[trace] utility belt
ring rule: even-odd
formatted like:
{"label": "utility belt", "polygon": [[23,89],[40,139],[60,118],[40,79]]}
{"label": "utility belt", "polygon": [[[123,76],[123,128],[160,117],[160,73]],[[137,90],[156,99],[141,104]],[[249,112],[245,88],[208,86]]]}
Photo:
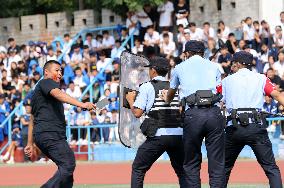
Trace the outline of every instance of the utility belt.
{"label": "utility belt", "polygon": [[263,125],[265,128],[266,124],[266,121],[264,115],[256,109],[254,108],[240,108],[236,109],[233,109],[231,112],[230,116],[227,117],[227,123],[231,121],[233,126],[237,126],[240,125],[245,127],[252,123],[257,124]]}
{"label": "utility belt", "polygon": [[183,98],[181,101],[181,105],[185,110],[186,105],[191,108],[209,108],[221,100],[222,96],[221,94],[212,94],[214,93],[210,90],[199,90],[194,93],[188,96]]}

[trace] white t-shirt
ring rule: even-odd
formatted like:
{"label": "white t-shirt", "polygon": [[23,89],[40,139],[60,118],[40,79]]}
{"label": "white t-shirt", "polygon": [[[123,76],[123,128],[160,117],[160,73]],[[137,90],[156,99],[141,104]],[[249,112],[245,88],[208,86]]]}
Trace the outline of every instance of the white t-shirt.
{"label": "white t-shirt", "polygon": [[151,36],[147,33],[145,33],[144,40],[149,42],[150,44],[151,42],[151,45],[155,42],[160,39],[159,33],[156,31],[154,31],[152,36]]}
{"label": "white t-shirt", "polygon": [[174,11],[174,7],[172,2],[171,1],[167,1],[166,3],[159,6],[157,10],[158,12],[162,12],[160,14],[159,26],[162,27],[167,27],[172,26],[172,12]]}
{"label": "white t-shirt", "polygon": [[56,62],[57,58],[55,54],[52,56],[47,55],[47,61],[51,60],[55,60]]}
{"label": "white t-shirt", "polygon": [[[169,36],[169,40],[172,41],[173,41],[173,33],[171,32],[167,32]],[[163,33],[161,33],[160,36],[160,42],[163,42]]]}
{"label": "white t-shirt", "polygon": [[103,61],[99,60],[97,63],[97,71],[99,71],[103,68],[106,67],[105,71],[106,70],[113,71],[113,68],[111,62],[110,65],[107,66],[107,65],[110,61],[112,59],[108,58],[104,58],[106,59]]}
{"label": "white t-shirt", "polygon": [[183,33],[178,33],[177,36],[178,42],[183,43],[186,41],[185,37]]}
{"label": "white t-shirt", "polygon": [[[133,27],[134,26],[130,27],[130,25],[134,24],[132,23],[137,24],[138,20],[138,17],[136,15],[132,15],[130,19],[128,17],[126,21],[126,26],[129,30],[129,34],[130,34],[135,30],[135,26]],[[139,31],[138,28],[134,34],[135,35],[139,35]]]}
{"label": "white t-shirt", "polygon": [[115,41],[113,36],[109,35],[109,37],[107,38],[103,38],[102,45],[109,46],[111,45],[112,47],[115,43]]}
{"label": "white t-shirt", "polygon": [[284,62],[280,63],[278,60],[276,63],[275,61],[274,67],[277,72],[277,75],[281,78],[282,78],[284,71]]}
{"label": "white t-shirt", "polygon": [[76,86],[74,87],[74,91],[73,91],[69,88],[66,89],[66,93],[72,97],[77,98],[78,99],[81,95],[82,93],[80,87]]}
{"label": "white t-shirt", "polygon": [[243,30],[244,34],[246,31],[247,35],[248,36],[243,36],[245,37],[244,40],[249,40],[250,41],[254,39],[255,30],[252,24],[250,27],[246,24],[244,24]]}
{"label": "white t-shirt", "polygon": [[190,29],[190,39],[192,40],[196,40],[201,41],[203,37],[203,30],[199,28],[197,28],[196,27],[195,32],[192,32]]}
{"label": "white t-shirt", "polygon": [[[209,37],[214,38],[215,38],[215,32],[213,28],[211,27],[210,26],[209,31]],[[204,41],[208,41],[208,37],[206,34],[205,36],[204,30],[203,28],[203,39]]]}
{"label": "white t-shirt", "polygon": [[82,54],[80,53],[73,53],[71,59],[72,62],[79,61],[80,63],[83,59]]}
{"label": "white t-shirt", "polygon": [[175,43],[171,41],[167,44],[165,43],[164,42],[160,44],[160,48],[163,49],[163,53],[166,54],[172,54],[176,49]]}
{"label": "white t-shirt", "polygon": [[275,33],[273,36],[273,39],[276,45],[279,46],[284,46],[284,38],[282,34],[282,38],[276,38],[276,37]]}
{"label": "white t-shirt", "polygon": [[73,81],[75,85],[75,86],[79,86],[81,88],[86,86],[87,84],[84,82],[83,75],[79,76],[81,77],[76,76]]}
{"label": "white t-shirt", "polygon": [[143,46],[141,43],[140,46],[138,48],[135,46],[133,47],[131,51],[132,51],[133,54],[138,54],[138,52],[142,53],[143,51]]}
{"label": "white t-shirt", "polygon": [[9,63],[14,62],[18,63],[18,62],[22,60],[22,59],[17,53],[13,58],[12,56],[8,58],[8,61]]}
{"label": "white t-shirt", "polygon": [[86,40],[84,41],[84,45],[88,45],[90,50],[93,48],[97,47],[97,41],[94,39],[93,38],[90,42]]}
{"label": "white t-shirt", "polygon": [[[153,23],[151,19],[149,17],[145,12],[146,11],[143,10],[139,11],[137,15],[139,20],[141,23],[141,27],[145,28],[151,25],[153,25]],[[139,16],[144,17],[148,16],[146,17],[148,18],[139,18]]]}

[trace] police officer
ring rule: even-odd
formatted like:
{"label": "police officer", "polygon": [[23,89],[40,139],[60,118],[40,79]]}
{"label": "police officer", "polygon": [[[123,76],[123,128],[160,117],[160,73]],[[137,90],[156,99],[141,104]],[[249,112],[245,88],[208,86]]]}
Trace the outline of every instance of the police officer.
{"label": "police officer", "polygon": [[43,66],[44,75],[44,79],[39,82],[36,87],[31,101],[32,111],[32,115],[29,130],[28,143],[25,149],[25,153],[30,157],[33,153],[33,139],[39,149],[58,166],[58,169],[54,176],[47,181],[41,188],[69,188],[73,187],[73,172],[75,168],[75,159],[73,151],[70,148],[66,140],[66,127],[64,113],[63,103],[68,103],[89,110],[95,109],[95,105],[89,102],[85,103],[80,102],[61,91],[59,84],[62,77],[60,64],[56,61],[50,60]]}
{"label": "police officer", "polygon": [[183,140],[185,156],[184,163],[184,167],[187,182],[190,188],[201,188],[200,171],[202,159],[201,147],[204,136],[206,146],[209,166],[209,181],[210,187],[214,187],[219,188],[224,186],[225,175],[224,168],[224,119],[221,114],[220,108],[214,105],[218,100],[217,88],[221,83],[221,74],[217,66],[208,60],[203,58],[205,48],[203,42],[192,40],[186,43],[184,55],[187,59],[174,68],[170,84],[170,90],[162,92],[163,98],[166,102],[170,102],[174,97],[176,90],[180,87],[179,96],[186,104],[183,131]]}
{"label": "police officer", "polygon": [[251,147],[256,156],[257,160],[265,172],[269,180],[270,188],[281,188],[282,184],[280,172],[278,166],[276,165],[274,156],[272,150],[272,145],[269,139],[265,124],[265,119],[260,112],[264,102],[264,94],[272,97],[278,101],[282,106],[284,103],[284,98],[274,87],[274,86],[266,76],[250,71],[249,68],[252,65],[253,57],[249,52],[241,51],[234,54],[232,61],[234,61],[239,70],[234,74],[225,78],[222,82],[222,87],[223,99],[227,110],[230,115],[227,119],[229,124],[226,128],[225,160],[226,182],[227,184],[228,182],[231,171],[238,156],[246,144]]}
{"label": "police officer", "polygon": [[183,131],[181,127],[180,121],[179,102],[177,96],[171,104],[165,103],[160,97],[162,89],[169,89],[169,83],[165,77],[169,69],[169,64],[167,59],[160,57],[152,57],[149,66],[149,74],[151,79],[152,80],[141,85],[139,89],[139,93],[135,100],[136,92],[130,92],[125,96],[135,117],[140,118],[144,112],[146,113],[146,117],[141,126],[141,131],[147,138],[145,142],[139,147],[134,161],[132,167],[131,188],[142,188],[145,174],[156,160],[165,152],[169,155],[172,167],[173,167],[179,179],[180,188],[181,187],[187,188],[185,178],[183,167],[183,161],[184,157],[182,139],[182,135]]}

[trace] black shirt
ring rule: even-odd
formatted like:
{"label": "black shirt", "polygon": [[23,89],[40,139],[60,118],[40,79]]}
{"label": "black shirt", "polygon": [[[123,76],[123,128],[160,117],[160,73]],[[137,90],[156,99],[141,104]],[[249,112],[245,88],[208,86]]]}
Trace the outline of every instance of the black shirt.
{"label": "black shirt", "polygon": [[34,117],[34,126],[33,133],[52,132],[57,132],[65,136],[66,130],[66,125],[65,121],[64,110],[62,102],[59,101],[50,95],[50,91],[53,89],[58,88],[60,89],[60,85],[56,82],[51,79],[44,79],[39,82],[34,91],[31,102],[32,110],[32,114]]}
{"label": "black shirt", "polygon": [[184,14],[188,12],[189,14],[189,9],[190,9],[188,4],[186,3],[182,6],[178,6],[178,4],[175,5],[175,13]]}

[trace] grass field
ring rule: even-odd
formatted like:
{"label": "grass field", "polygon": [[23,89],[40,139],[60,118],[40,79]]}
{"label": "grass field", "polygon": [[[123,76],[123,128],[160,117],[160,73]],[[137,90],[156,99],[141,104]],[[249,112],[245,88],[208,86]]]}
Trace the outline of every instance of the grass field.
{"label": "grass field", "polygon": [[[130,188],[130,186],[128,185],[77,185],[73,187],[76,188]],[[267,185],[251,185],[240,184],[236,185],[231,185],[227,187],[229,188],[269,188],[269,186]],[[179,188],[179,186],[177,185],[168,185],[154,184],[152,185],[145,185],[144,188]],[[38,188],[38,186],[0,186],[0,188]],[[202,188],[209,188],[209,186],[207,185],[202,185]]]}

